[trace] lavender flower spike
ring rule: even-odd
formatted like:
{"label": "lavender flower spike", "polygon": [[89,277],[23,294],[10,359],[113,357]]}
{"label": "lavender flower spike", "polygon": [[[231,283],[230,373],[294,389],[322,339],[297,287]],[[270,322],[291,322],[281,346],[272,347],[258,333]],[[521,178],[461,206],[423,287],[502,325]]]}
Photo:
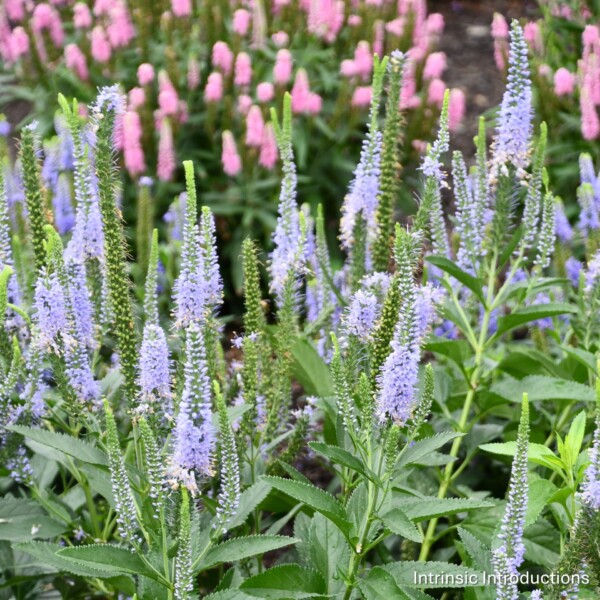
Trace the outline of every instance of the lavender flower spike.
{"label": "lavender flower spike", "polygon": [[530,160],[530,143],[532,135],[532,97],[527,50],[527,45],[524,38],[522,29],[517,20],[513,20],[511,27],[511,37],[507,85],[500,108],[497,125],[497,133],[494,144],[494,154],[492,160],[492,174],[495,178],[499,172],[507,174],[507,163],[511,164],[516,168],[518,176],[523,176],[524,170],[528,165]]}
{"label": "lavender flower spike", "polygon": [[590,459],[590,463],[586,470],[585,479],[581,496],[582,503],[593,510],[600,510],[600,416],[597,420],[593,438],[593,444],[589,453]]}
{"label": "lavender flower spike", "polygon": [[440,187],[448,187],[445,179],[446,175],[443,171],[440,159],[442,155],[448,152],[450,139],[449,134],[448,117],[449,95],[449,91],[446,89],[442,110],[440,117],[438,136],[426,155],[420,168],[426,177],[432,177],[436,179]]}
{"label": "lavender flower spike", "polygon": [[524,560],[525,548],[523,541],[523,532],[528,501],[528,482],[527,478],[528,468],[529,418],[528,395],[523,393],[522,410],[517,440],[517,445],[509,485],[508,500],[500,527],[500,532],[498,536],[499,544],[492,552],[492,560],[496,582],[496,600],[517,600],[519,594],[515,576],[518,576],[518,569]]}
{"label": "lavender flower spike", "polygon": [[139,413],[154,412],[156,400],[162,400],[159,407],[162,413],[171,414],[171,385],[170,376],[169,350],[165,334],[159,323],[158,315],[157,296],[158,231],[154,229],[153,234],[146,284],[144,304],[145,314],[145,322],[138,369],[138,379],[141,401],[137,408]]}
{"label": "lavender flower spike", "polygon": [[175,424],[173,450],[169,472],[171,484],[176,487],[182,483],[193,495],[198,491],[196,476],[211,476],[213,472],[212,464],[215,447],[215,435],[212,424],[212,396],[202,334],[198,325],[194,323],[190,325],[187,331],[186,348],[186,362],[184,374],[184,388]]}
{"label": "lavender flower spike", "polygon": [[279,199],[278,216],[276,228],[273,237],[274,249],[270,257],[269,269],[271,277],[271,292],[276,295],[278,307],[283,304],[284,291],[289,273],[298,271],[302,248],[300,243],[301,237],[300,225],[296,197],[297,177],[294,159],[291,135],[291,99],[287,93],[284,101],[283,122],[281,128],[276,118],[273,119],[283,164],[283,177]]}
{"label": "lavender flower spike", "polygon": [[[397,226],[397,236],[396,263],[398,267],[400,294],[402,301],[400,309],[400,316],[396,325],[392,342],[392,352],[387,356],[377,380],[378,385],[377,412],[382,422],[388,415],[395,423],[404,424],[411,417],[416,405],[416,388],[418,380],[418,367],[420,359],[421,336],[427,329],[427,324],[423,323],[423,316],[417,314],[417,295],[413,277],[415,258],[414,249],[419,238]],[[427,303],[420,303],[425,308]]]}

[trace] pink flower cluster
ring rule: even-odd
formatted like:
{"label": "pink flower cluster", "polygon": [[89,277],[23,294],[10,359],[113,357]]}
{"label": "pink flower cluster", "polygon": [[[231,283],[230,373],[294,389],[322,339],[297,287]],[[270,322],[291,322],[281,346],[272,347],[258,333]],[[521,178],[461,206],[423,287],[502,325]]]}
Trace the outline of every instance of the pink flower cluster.
{"label": "pink flower cluster", "polygon": [[[581,58],[578,62],[576,74],[570,71],[565,67],[560,67],[554,71],[545,61],[543,22],[529,22],[524,27],[524,36],[531,50],[533,57],[538,59],[538,66],[537,71],[540,76],[550,82],[557,97],[567,99],[573,96],[578,92],[581,115],[581,132],[584,139],[593,140],[600,138],[600,120],[598,112],[600,105],[600,26],[593,24],[586,24],[582,36],[583,53]],[[554,15],[565,20],[575,18],[568,6],[554,7]],[[495,15],[492,30],[504,32],[506,23],[500,15]],[[585,19],[590,16],[587,9],[577,17]],[[494,37],[495,42],[500,38]]]}
{"label": "pink flower cluster", "polygon": [[[298,0],[297,4],[286,0],[272,0],[270,19],[264,14],[265,6],[251,1],[214,0],[225,17],[222,33],[215,32],[216,43],[205,49],[191,24],[204,8],[190,0],[169,0],[169,10],[161,14],[150,6],[130,11],[127,0],[50,0],[41,3],[24,0],[3,0],[4,7],[0,9],[0,59],[9,64],[18,63],[35,76],[40,67],[36,55],[51,69],[63,64],[81,81],[93,86],[110,76],[122,82],[128,95],[127,111],[119,123],[119,145],[127,171],[136,178],[146,172],[150,160],[147,154],[156,137],[157,175],[162,181],[173,178],[177,162],[175,152],[179,135],[186,132],[190,102],[202,101],[208,114],[208,133],[220,132],[223,170],[229,177],[240,174],[245,164],[256,163],[266,169],[274,169],[278,155],[273,127],[268,123],[270,104],[279,104],[286,90],[291,93],[293,114],[310,118],[323,112],[324,100],[316,66],[295,64],[298,54],[290,47],[291,31],[307,31],[322,44],[334,46],[338,54],[348,39],[354,40],[346,59],[340,61],[341,85],[357,124],[362,121],[371,99],[370,79],[373,71],[373,54],[382,55],[400,47],[408,49],[409,59],[402,92],[402,109],[439,110],[445,89],[442,76],[447,64],[444,53],[432,52],[445,24],[440,14],[427,14],[426,0]],[[464,112],[464,93],[452,89],[450,125],[458,128]],[[155,65],[148,62],[155,34],[165,45]],[[283,14],[291,30],[268,31],[268,22],[277,22],[280,28]],[[270,65],[263,50],[270,44],[276,55]],[[122,72],[136,54],[140,59],[130,72]],[[177,49],[169,44],[178,37]],[[153,125],[152,136],[145,131]]]}

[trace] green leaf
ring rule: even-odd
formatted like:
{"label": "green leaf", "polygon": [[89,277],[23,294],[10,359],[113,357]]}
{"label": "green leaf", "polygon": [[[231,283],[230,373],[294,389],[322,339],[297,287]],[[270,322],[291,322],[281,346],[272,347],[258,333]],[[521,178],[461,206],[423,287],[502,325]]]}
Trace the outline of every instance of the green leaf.
{"label": "green leaf", "polygon": [[241,525],[244,523],[247,517],[266,497],[270,490],[270,486],[263,482],[259,481],[242,492],[239,499],[238,507],[233,517],[228,523],[228,529],[232,529]]}
{"label": "green leaf", "polygon": [[393,576],[380,566],[376,566],[369,570],[367,576],[359,581],[359,586],[365,600],[410,600],[410,597],[399,588]]}
{"label": "green leaf", "polygon": [[144,575],[150,578],[154,579],[157,575],[148,568],[139,556],[128,549],[108,544],[93,544],[89,545],[79,546],[64,548],[57,552],[57,556],[73,562],[77,565],[86,567],[90,569],[105,572],[110,569],[116,574]]}
{"label": "green leaf", "polygon": [[13,542],[25,542],[36,539],[54,538],[65,531],[65,525],[60,523],[49,517],[37,503],[23,498],[18,498],[11,496],[0,497],[0,540],[5,540]]}
{"label": "green leaf", "polygon": [[200,568],[204,570],[222,563],[230,563],[257,555],[262,554],[297,543],[297,539],[290,537],[267,535],[254,535],[250,536],[233,538],[211,548],[201,562]]}
{"label": "green leaf", "polygon": [[558,489],[551,481],[544,479],[538,479],[529,483],[529,490],[527,510],[526,514],[525,527],[531,525],[536,522],[543,509]]}
{"label": "green leaf", "polygon": [[[560,474],[564,467],[562,461],[548,448],[542,444],[534,443],[529,443],[528,448],[528,460],[535,463],[551,469]],[[484,451],[499,455],[514,457],[516,450],[516,441],[484,444],[479,447]]]}
{"label": "green leaf", "polygon": [[332,522],[322,515],[317,513],[311,520],[309,531],[308,546],[308,554],[313,566],[322,576],[326,584],[326,593],[334,596],[344,589],[343,579],[337,575],[348,565],[351,554],[351,550],[341,531]]}
{"label": "green leaf", "polygon": [[250,578],[241,584],[239,588],[262,598],[286,599],[294,599],[307,598],[326,594],[326,586],[322,576],[318,571],[295,564],[286,564],[274,567]]}
{"label": "green leaf", "polygon": [[523,537],[523,542],[526,550],[525,555],[526,560],[538,565],[551,569],[556,565],[561,555],[556,550],[560,550],[560,536],[557,530],[548,522],[540,518],[537,522],[525,529]]}
{"label": "green leaf", "polygon": [[481,281],[477,278],[465,272],[461,268],[448,258],[441,256],[427,256],[426,260],[452,276],[472,291],[483,304],[485,304],[485,298],[482,289]]}
{"label": "green leaf", "polygon": [[330,494],[314,486],[296,481],[288,480],[278,477],[268,476],[261,479],[266,482],[272,487],[305,504],[309,507],[327,517],[339,527],[347,538],[350,530],[350,524],[343,506]]}
{"label": "green leaf", "polygon": [[528,393],[530,402],[550,400],[559,400],[589,402],[595,402],[595,392],[591,387],[569,380],[538,375],[533,375],[520,380],[507,377],[493,384],[490,391],[495,394],[515,403],[521,403],[522,393]]}
{"label": "green leaf", "polygon": [[105,466],[109,463],[106,454],[99,449],[80,439],[59,433],[53,432],[43,429],[15,425],[7,428],[26,437],[26,438],[59,451],[67,455],[75,458],[83,462],[101,466]]}
{"label": "green leaf", "polygon": [[419,461],[424,457],[458,437],[466,435],[459,432],[442,432],[431,437],[422,439],[417,441],[411,446],[406,448],[401,454],[398,462],[396,468],[398,468],[412,464],[421,464]]}
{"label": "green leaf", "polygon": [[568,455],[564,462],[567,462],[568,468],[572,468],[580,452],[585,432],[586,422],[586,416],[585,411],[581,411],[575,418],[572,423],[568,433],[565,439],[565,447]]}
{"label": "green leaf", "polygon": [[409,561],[384,564],[382,568],[392,576],[397,584],[428,589],[439,588],[454,588],[479,587],[483,578],[483,573],[470,568],[449,563],[433,561],[423,562]]}
{"label": "green leaf", "polygon": [[471,559],[474,567],[483,572],[489,573],[493,573],[493,567],[490,558],[490,549],[488,548],[479,540],[469,532],[460,526],[458,530],[459,535],[464,547]]}
{"label": "green leaf", "polygon": [[361,460],[357,458],[349,452],[337,446],[329,445],[322,442],[308,442],[309,447],[326,457],[330,458],[334,463],[338,463],[354,471],[363,475],[372,481],[375,482],[377,478],[375,474],[363,464]]}
{"label": "green leaf", "polygon": [[572,313],[576,312],[575,307],[564,303],[548,303],[529,306],[520,309],[498,319],[498,326],[494,337],[498,337],[511,330],[536,320],[560,315],[568,313]]}
{"label": "green leaf", "polygon": [[597,374],[596,356],[592,353],[584,350],[580,348],[576,348],[568,346],[563,346],[562,349],[566,354],[577,361],[591,371],[591,373]]}
{"label": "green leaf", "polygon": [[292,366],[294,376],[304,388],[306,394],[322,397],[333,396],[335,392],[329,369],[314,347],[306,339],[300,338],[296,342],[291,349],[291,354],[295,358]]}
{"label": "green leaf", "polygon": [[415,525],[401,509],[395,508],[383,515],[381,518],[387,528],[393,533],[401,536],[409,540],[419,543],[423,542],[423,537],[421,533]]}
{"label": "green leaf", "polygon": [[445,356],[457,364],[462,370],[466,361],[471,357],[472,353],[471,347],[469,345],[465,340],[445,340],[441,338],[437,338],[432,341],[426,343],[424,349],[427,351],[433,352],[440,355]]}
{"label": "green leaf", "polygon": [[438,517],[443,517],[463,512],[494,507],[496,505],[488,501],[481,500],[454,498],[447,499],[431,498],[419,498],[405,497],[407,498],[393,500],[393,505],[401,508],[412,522],[419,522]]}
{"label": "green leaf", "polygon": [[42,563],[51,566],[59,571],[82,577],[101,578],[111,578],[121,574],[121,571],[111,569],[110,567],[105,570],[96,569],[81,565],[59,555],[56,553],[64,549],[64,547],[53,543],[34,541],[16,544],[12,548],[31,555]]}

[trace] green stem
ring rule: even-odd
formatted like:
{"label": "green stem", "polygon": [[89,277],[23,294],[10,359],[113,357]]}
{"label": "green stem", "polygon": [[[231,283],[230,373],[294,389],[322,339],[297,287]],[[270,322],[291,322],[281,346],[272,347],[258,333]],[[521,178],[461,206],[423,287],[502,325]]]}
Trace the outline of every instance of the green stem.
{"label": "green stem", "polygon": [[[466,433],[471,408],[479,385],[485,346],[490,320],[491,312],[493,308],[495,273],[498,253],[494,253],[488,274],[487,298],[478,342],[475,348],[474,369],[469,381],[469,388],[465,400],[458,425],[458,432]],[[435,541],[435,532],[439,518],[434,518],[429,522],[419,556],[419,561],[427,561],[431,548]],[[438,498],[443,499],[446,495],[453,479],[455,465],[453,460],[445,467],[438,493]],[[450,452],[450,457],[457,458],[462,442],[463,436],[454,439]]]}

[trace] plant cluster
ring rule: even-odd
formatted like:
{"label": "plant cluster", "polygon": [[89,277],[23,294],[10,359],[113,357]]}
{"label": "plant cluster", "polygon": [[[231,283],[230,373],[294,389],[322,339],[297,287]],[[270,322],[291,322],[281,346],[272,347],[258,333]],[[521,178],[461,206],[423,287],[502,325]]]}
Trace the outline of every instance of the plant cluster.
{"label": "plant cluster", "polygon": [[[459,151],[450,160],[449,93],[445,93],[437,136],[420,163],[419,210],[408,225],[393,222],[399,187],[400,99],[408,56],[398,51],[374,61],[368,129],[341,212],[339,239],[345,262],[337,267],[328,247],[323,209],[298,204],[292,94],[285,94],[281,113],[270,112],[282,168],[277,221],[269,255],[250,237],[242,245],[244,307],[242,319],[222,314],[223,287],[214,216],[208,206],[199,207],[194,161],[184,161],[186,196],[172,216],[179,234],[158,239],[147,189],[140,197],[137,265],[131,265],[121,210],[115,131],[127,102],[117,86],[103,87],[83,118],[77,103],[59,95],[62,128],[55,162],[41,161],[35,124],[22,130],[18,171],[7,159],[0,180],[0,465],[0,595],[33,599],[50,590],[68,598],[106,598],[247,600],[251,598],[428,599],[455,595],[476,600],[594,598],[600,586],[600,394],[597,338],[600,307],[599,179],[588,156],[581,159],[580,222],[573,231],[553,193],[544,163],[548,132],[545,123],[534,134],[531,81],[524,32],[515,20],[511,28],[507,86],[490,145],[481,119],[474,163],[469,169]],[[64,180],[76,197],[71,229],[63,228],[67,204],[60,198]],[[263,265],[268,275],[268,295],[261,287]]]}
{"label": "plant cluster", "polygon": [[[117,148],[122,154],[122,163],[134,183],[149,176],[163,182],[182,182],[181,156],[197,163],[200,191],[220,220],[220,229],[232,262],[238,256],[245,236],[268,239],[275,225],[277,175],[271,174],[279,160],[275,135],[268,118],[270,107],[281,105],[284,94],[291,91],[293,112],[298,124],[293,144],[307,195],[327,202],[328,219],[333,219],[353,164],[366,110],[370,104],[373,57],[399,49],[409,54],[408,67],[400,102],[411,117],[406,131],[406,155],[415,158],[440,111],[445,86],[441,78],[446,65],[445,54],[433,51],[445,25],[440,14],[427,14],[425,0],[370,2],[340,2],[335,0],[254,2],[131,1],[49,2],[8,0],[0,10],[0,57],[6,71],[1,99],[23,98],[35,104],[31,113],[45,133],[54,125],[46,107],[53,105],[58,91],[83,101],[80,110],[93,100],[98,88],[118,81],[127,97],[126,111],[117,118]],[[466,104],[461,90],[452,91],[452,127],[458,127]],[[135,195],[129,183],[124,191],[128,199]],[[180,185],[167,187],[175,194]]]}
{"label": "plant cluster", "polygon": [[[541,18],[524,24],[524,33],[532,56],[532,79],[535,91],[535,107],[539,118],[547,123],[550,133],[548,152],[550,172],[557,181],[557,191],[564,196],[576,183],[578,175],[577,158],[583,152],[590,153],[596,162],[600,159],[596,143],[600,136],[600,95],[598,83],[600,76],[600,30],[598,26],[600,8],[597,2],[580,1],[558,2],[551,0],[539,0]],[[496,14],[492,26],[497,67],[503,72],[506,68],[508,41],[508,26],[502,15]]]}

